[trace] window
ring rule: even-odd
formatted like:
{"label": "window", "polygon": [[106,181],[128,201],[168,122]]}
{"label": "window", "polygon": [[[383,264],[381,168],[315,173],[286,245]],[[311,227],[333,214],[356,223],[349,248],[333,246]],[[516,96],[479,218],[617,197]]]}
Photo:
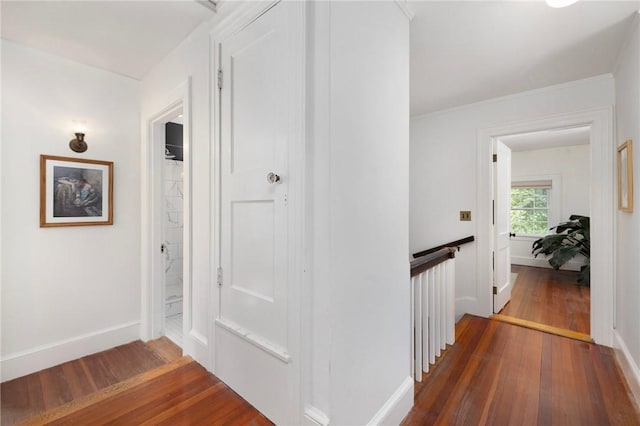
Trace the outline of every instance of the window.
{"label": "window", "polygon": [[550,200],[551,186],[549,181],[542,182],[520,182],[512,184],[511,197],[511,231],[517,234],[538,236],[546,235],[549,229],[550,205]]}

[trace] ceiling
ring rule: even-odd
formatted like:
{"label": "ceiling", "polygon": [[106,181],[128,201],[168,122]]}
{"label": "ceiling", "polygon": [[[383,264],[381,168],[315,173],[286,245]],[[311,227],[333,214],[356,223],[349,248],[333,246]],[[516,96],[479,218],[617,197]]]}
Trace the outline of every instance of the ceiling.
{"label": "ceiling", "polygon": [[524,151],[580,145],[585,145],[590,143],[590,127],[573,128],[548,130],[531,133],[507,136],[501,137],[499,140],[506,144],[513,151]]}
{"label": "ceiling", "polygon": [[416,15],[411,25],[411,115],[418,115],[501,96],[612,72],[619,52],[634,15],[640,8],[640,1],[582,1],[562,9],[549,8],[543,1],[465,1],[410,1],[409,6]]}
{"label": "ceiling", "polygon": [[[616,2],[612,1],[582,1],[563,9],[552,9],[540,1],[409,1],[409,7],[416,13],[411,25],[411,115],[417,115],[505,95],[611,72],[633,15],[640,7],[640,0]],[[188,35],[199,24],[211,18],[214,12],[193,0],[102,1],[98,0],[65,1],[1,0],[1,34],[4,38],[80,62],[134,78],[141,79]]]}
{"label": "ceiling", "polygon": [[201,23],[211,18],[214,12],[193,0],[157,1],[98,1],[92,0],[66,1],[1,0],[1,37],[10,40],[63,57],[137,79],[141,79]]}

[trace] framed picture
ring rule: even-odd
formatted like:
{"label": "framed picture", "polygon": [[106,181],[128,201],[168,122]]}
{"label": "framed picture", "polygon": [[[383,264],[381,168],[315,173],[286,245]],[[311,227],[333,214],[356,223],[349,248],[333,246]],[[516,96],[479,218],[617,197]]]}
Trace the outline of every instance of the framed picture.
{"label": "framed picture", "polygon": [[75,158],[41,155],[40,160],[40,227],[107,225],[113,225],[113,162]]}
{"label": "framed picture", "polygon": [[632,140],[628,140],[617,148],[617,159],[618,209],[627,212],[633,212],[633,170],[632,147]]}

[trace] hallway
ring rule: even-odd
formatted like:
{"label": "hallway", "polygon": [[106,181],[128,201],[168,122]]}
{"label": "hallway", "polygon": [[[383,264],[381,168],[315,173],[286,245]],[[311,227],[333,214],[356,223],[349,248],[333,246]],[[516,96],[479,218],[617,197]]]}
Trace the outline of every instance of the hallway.
{"label": "hallway", "polygon": [[456,324],[456,344],[449,349],[431,372],[423,376],[423,383],[416,383],[414,407],[403,421],[404,425],[583,425],[640,425],[640,417],[618,365],[612,349],[483,318],[466,315]]}
{"label": "hallway", "polygon": [[501,314],[581,333],[590,335],[590,288],[576,285],[578,272],[514,265],[512,265],[512,273],[518,274],[511,293],[511,300],[500,313]]}

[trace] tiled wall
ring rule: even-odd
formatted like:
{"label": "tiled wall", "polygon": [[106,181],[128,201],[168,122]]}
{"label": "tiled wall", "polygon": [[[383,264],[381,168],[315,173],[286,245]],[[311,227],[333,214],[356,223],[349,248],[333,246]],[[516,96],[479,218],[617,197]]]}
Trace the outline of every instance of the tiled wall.
{"label": "tiled wall", "polygon": [[[182,297],[183,267],[183,162],[174,160],[165,160],[165,189],[166,215],[164,225],[165,242],[169,251],[165,253],[166,293],[167,302],[173,298]],[[169,314],[177,313],[181,312],[182,302],[177,303],[167,304],[167,309],[170,310]]]}

